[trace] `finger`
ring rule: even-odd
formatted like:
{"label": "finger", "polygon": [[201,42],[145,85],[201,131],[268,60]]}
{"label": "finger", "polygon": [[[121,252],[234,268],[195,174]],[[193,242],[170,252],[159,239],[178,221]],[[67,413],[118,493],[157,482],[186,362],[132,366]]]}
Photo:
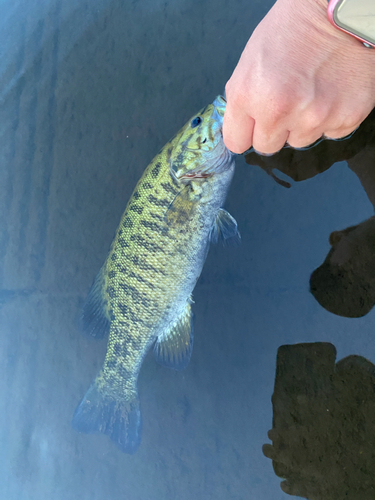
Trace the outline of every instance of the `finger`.
{"label": "finger", "polygon": [[265,127],[257,122],[256,122],[254,126],[253,139],[252,143],[254,148],[258,153],[266,155],[270,155],[275,153],[282,149],[287,141],[289,136],[289,132],[286,128],[274,129],[270,129]]}
{"label": "finger", "polygon": [[348,136],[349,136],[357,129],[360,124],[358,124],[358,125],[354,127],[350,127],[342,129],[340,129],[328,130],[324,132],[324,138],[330,140],[335,140],[344,139]]}
{"label": "finger", "polygon": [[297,132],[292,130],[289,135],[287,142],[290,147],[298,149],[306,148],[312,145],[317,141],[322,138],[323,135],[321,131],[310,131],[306,134],[302,135]]}
{"label": "finger", "polygon": [[251,147],[252,143],[254,123],[253,119],[229,101],[228,102],[224,115],[223,128],[223,139],[226,146],[229,150],[235,153],[240,154],[244,152]]}
{"label": "finger", "polygon": [[352,114],[345,118],[341,118],[341,123],[336,123],[331,126],[328,122],[324,129],[324,137],[327,139],[343,139],[348,136],[355,132],[362,122],[366,117],[365,114],[352,112]]}

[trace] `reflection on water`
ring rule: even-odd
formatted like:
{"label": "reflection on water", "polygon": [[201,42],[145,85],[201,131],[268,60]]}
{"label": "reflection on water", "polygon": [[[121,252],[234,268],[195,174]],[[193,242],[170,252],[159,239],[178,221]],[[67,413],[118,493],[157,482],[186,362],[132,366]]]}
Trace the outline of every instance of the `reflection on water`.
{"label": "reflection on water", "polygon": [[314,296],[322,306],[332,313],[347,317],[360,317],[366,315],[375,304],[375,217],[371,218],[359,224],[340,231],[332,232],[329,240],[332,247],[323,264],[312,273],[310,280],[310,289]]}
{"label": "reflection on water", "polygon": [[[324,308],[335,314],[347,317],[361,317],[368,313],[375,304],[375,220],[372,216],[366,221],[342,230],[332,232],[329,238],[331,248],[323,264],[311,274],[310,291]],[[375,203],[375,111],[373,111],[357,131],[343,141],[322,141],[310,149],[302,151],[285,148],[272,157],[264,157],[250,153],[246,154],[246,163],[258,165],[275,178],[274,168],[297,181],[305,180],[325,171],[338,161],[346,160],[352,171],[357,175],[371,202]]]}
{"label": "reflection on water", "polygon": [[[268,435],[272,442],[263,446],[264,455],[272,460],[275,474],[284,479],[280,486],[285,493],[314,500],[347,499],[373,499],[375,494],[375,431],[373,423],[375,408],[375,365],[362,356],[350,355],[335,363],[336,349],[331,343],[307,343],[282,346],[278,349],[274,392],[272,397],[273,411],[273,425]],[[325,260],[312,274],[310,280],[310,291],[321,306],[332,313],[349,318],[356,318],[368,314],[375,304],[375,218],[371,217],[358,224],[342,230],[333,231],[329,236],[330,250]],[[259,156],[252,152],[246,154],[246,162],[252,165],[258,165],[285,187],[292,187],[289,183],[276,177],[274,170],[278,170],[298,182],[311,178],[325,171],[338,161],[346,160],[350,169],[357,175],[370,201],[375,204],[375,112],[374,110],[357,131],[344,142],[322,141],[311,149],[300,151],[285,148],[272,157]]]}
{"label": "reflection on water", "polygon": [[348,139],[338,141],[326,139],[318,142],[318,144],[310,148],[303,151],[285,147],[273,156],[262,156],[252,152],[246,154],[246,162],[250,165],[257,165],[270,174],[276,169],[290,177],[297,182],[309,179],[329,169],[334,163],[355,158],[357,155],[366,150],[370,150],[375,144],[375,111],[373,111],[361,125]]}

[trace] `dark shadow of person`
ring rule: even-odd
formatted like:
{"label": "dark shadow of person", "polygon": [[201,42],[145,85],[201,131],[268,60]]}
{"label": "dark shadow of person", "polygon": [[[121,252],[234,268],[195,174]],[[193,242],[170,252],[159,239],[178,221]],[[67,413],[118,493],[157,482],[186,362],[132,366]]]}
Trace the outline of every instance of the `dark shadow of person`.
{"label": "dark shadow of person", "polygon": [[[338,315],[348,317],[361,317],[368,313],[375,304],[375,218],[372,217],[362,223],[331,234],[329,239],[331,249],[322,265],[313,272],[310,279],[310,291],[318,302],[327,310]],[[335,162],[346,160],[349,167],[358,177],[371,203],[375,206],[375,109],[349,139],[337,141],[324,140],[312,148],[301,151],[286,147],[276,154],[269,157],[258,155],[254,151],[244,154],[247,164],[258,165],[282,185],[289,188],[290,184],[277,178],[274,171],[276,169],[298,182],[312,177],[330,168]]]}
{"label": "dark shadow of person", "polygon": [[299,496],[312,500],[373,500],[375,496],[375,427],[373,418],[375,411],[375,367],[371,362],[360,356],[348,356],[335,364],[336,350],[332,344],[326,343],[283,345],[278,350],[274,393],[272,398],[273,408],[273,428],[268,434],[273,443],[263,445],[263,454],[272,460],[275,474],[285,480],[281,484],[282,490],[287,494]]}

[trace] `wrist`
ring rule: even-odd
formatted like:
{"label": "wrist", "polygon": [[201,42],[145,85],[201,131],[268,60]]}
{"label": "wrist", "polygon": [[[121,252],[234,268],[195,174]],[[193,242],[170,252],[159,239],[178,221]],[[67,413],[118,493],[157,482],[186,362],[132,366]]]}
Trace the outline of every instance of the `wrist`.
{"label": "wrist", "polygon": [[[286,20],[287,29],[295,31],[296,37],[300,36],[300,43],[303,43],[324,46],[327,52],[332,49],[337,50],[349,57],[360,57],[365,52],[363,44],[351,34],[341,30],[332,24],[328,16],[327,8],[329,4],[327,0],[277,0],[275,7],[279,10],[278,15]],[[369,51],[375,53],[375,51]]]}

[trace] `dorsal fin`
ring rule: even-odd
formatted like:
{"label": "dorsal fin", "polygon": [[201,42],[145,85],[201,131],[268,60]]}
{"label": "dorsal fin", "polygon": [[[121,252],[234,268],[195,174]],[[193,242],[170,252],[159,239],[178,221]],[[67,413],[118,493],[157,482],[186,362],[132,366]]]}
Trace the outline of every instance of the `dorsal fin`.
{"label": "dorsal fin", "polygon": [[84,333],[97,339],[101,339],[109,334],[110,326],[110,322],[107,310],[107,304],[104,298],[103,294],[105,287],[104,274],[105,270],[105,266],[104,264],[96,277],[90,289],[82,310],[81,321],[81,327]]}
{"label": "dorsal fin", "polygon": [[189,363],[192,351],[193,343],[192,312],[191,314],[191,300],[189,299],[183,312],[168,331],[162,333],[158,338],[154,347],[154,354],[156,359],[161,365],[178,370],[184,369]]}

